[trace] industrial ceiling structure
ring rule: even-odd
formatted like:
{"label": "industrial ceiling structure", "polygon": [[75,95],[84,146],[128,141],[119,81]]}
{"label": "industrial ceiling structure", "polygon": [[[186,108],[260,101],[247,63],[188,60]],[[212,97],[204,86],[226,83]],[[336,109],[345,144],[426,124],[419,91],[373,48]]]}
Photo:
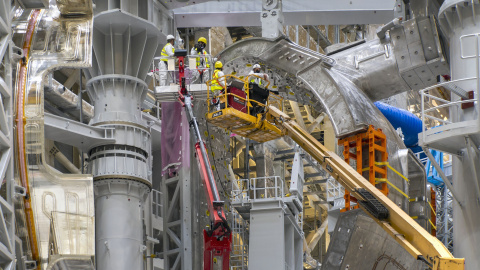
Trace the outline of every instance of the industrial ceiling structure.
{"label": "industrial ceiling structure", "polygon": [[480,264],[480,42],[480,2],[476,0],[125,0],[0,0],[0,219],[0,269],[79,270],[207,270],[396,269],[475,270]]}

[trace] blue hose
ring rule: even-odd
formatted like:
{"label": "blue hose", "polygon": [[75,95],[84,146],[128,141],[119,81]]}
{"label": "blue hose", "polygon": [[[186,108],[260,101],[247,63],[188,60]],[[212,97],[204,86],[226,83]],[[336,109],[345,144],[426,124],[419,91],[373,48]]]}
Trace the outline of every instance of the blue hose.
{"label": "blue hose", "polygon": [[376,107],[377,107],[392,125],[396,129],[400,127],[403,133],[404,137],[404,142],[407,147],[412,148],[418,145],[418,134],[422,132],[422,121],[417,116],[410,112],[406,110],[394,107],[384,103],[380,102],[375,102]]}

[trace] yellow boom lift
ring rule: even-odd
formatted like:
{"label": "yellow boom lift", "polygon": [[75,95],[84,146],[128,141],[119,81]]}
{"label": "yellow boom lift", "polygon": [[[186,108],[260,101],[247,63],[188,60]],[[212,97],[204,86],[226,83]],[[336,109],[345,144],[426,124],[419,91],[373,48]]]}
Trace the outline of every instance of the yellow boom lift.
{"label": "yellow boom lift", "polygon": [[[231,86],[226,88],[220,96],[211,97],[209,90],[207,101],[208,105],[207,122],[258,142],[263,142],[286,136],[291,138],[321,164],[323,168],[357,199],[359,206],[375,220],[378,224],[416,259],[425,262],[432,270],[464,270],[464,259],[454,257],[438,239],[430,234],[399,207],[341,158],[320,143],[286,114],[282,112],[282,103],[280,97],[272,94],[268,97],[268,101],[264,104],[249,98],[249,89],[257,86],[249,84],[247,79],[227,75],[224,80],[232,82]],[[263,111],[256,115],[252,115],[252,105],[263,107]],[[211,106],[216,103],[221,106]],[[212,84],[208,81],[207,86]]]}

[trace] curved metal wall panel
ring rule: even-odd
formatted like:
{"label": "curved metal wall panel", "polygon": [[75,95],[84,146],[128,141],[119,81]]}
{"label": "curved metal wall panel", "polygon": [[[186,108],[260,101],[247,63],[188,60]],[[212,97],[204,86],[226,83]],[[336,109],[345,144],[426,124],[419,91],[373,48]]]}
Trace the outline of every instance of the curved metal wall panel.
{"label": "curved metal wall panel", "polygon": [[[350,80],[352,73],[346,74],[345,67],[338,64],[333,59],[297,45],[282,37],[275,40],[260,38],[253,38],[235,43],[220,53],[217,58],[224,63],[225,73],[248,74],[253,64],[257,62],[262,63],[265,67],[273,84],[272,88],[276,88],[284,98],[311,105],[318,111],[325,111],[331,120],[337,137],[342,138],[366,129],[369,125],[373,125],[377,128],[382,129],[387,137],[387,147],[390,165],[401,173],[407,175],[401,164],[399,150],[405,148],[403,142],[389,123],[363,91]],[[408,199],[392,189],[388,197],[408,212]],[[402,178],[389,170],[388,178],[393,184],[408,194],[408,186]]]}

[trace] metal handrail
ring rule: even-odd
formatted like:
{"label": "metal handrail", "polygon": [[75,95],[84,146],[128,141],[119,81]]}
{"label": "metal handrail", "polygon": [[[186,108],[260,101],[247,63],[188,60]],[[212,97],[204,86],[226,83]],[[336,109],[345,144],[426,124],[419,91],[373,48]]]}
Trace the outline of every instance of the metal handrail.
{"label": "metal handrail", "polygon": [[[232,201],[251,201],[267,199],[281,199],[285,197],[283,181],[279,176],[272,176],[268,177],[262,177],[247,179],[242,179],[232,182]],[[263,184],[259,188],[259,183]]]}
{"label": "metal handrail", "polygon": [[428,115],[425,115],[426,118],[431,119],[437,121],[441,123],[450,124],[453,122],[445,120],[432,116]]}
{"label": "metal handrail", "polygon": [[[249,94],[248,90],[247,81],[242,79],[241,78],[231,74],[227,74],[216,79],[212,79],[206,82],[207,88],[207,105],[211,102],[213,98],[220,98],[223,96],[227,105],[228,101],[227,97],[234,94],[227,93],[227,80],[230,79],[235,79],[239,81],[244,83],[244,88],[247,87],[245,92],[247,97],[246,100],[248,101],[249,99]],[[225,85],[223,88],[223,94],[216,96],[212,98],[210,96],[211,92],[211,88],[214,81],[220,81],[218,80],[223,79]],[[247,106],[247,112],[249,115],[250,111],[250,107],[247,101],[246,108]],[[209,114],[211,111],[209,110],[211,110],[210,106],[207,106],[207,110]],[[241,99],[245,100],[244,98]]]}
{"label": "metal handrail", "polygon": [[[270,177],[265,177],[253,178],[251,179],[251,183],[253,183],[253,187],[251,188],[253,195],[253,200],[262,199],[272,198],[271,194],[267,191],[274,190],[274,194],[273,198],[282,198],[284,197],[283,186],[283,181],[277,176],[272,176]],[[274,180],[274,186],[267,186],[267,180],[271,180],[273,178]],[[264,187],[257,187],[257,181],[259,180],[263,180]],[[261,198],[257,198],[257,190],[259,194]],[[280,187],[278,184],[281,183]]]}
{"label": "metal handrail", "polygon": [[[479,105],[479,91],[478,86],[475,90],[475,98],[466,100],[453,101],[449,101],[426,93],[430,90],[438,87],[472,80],[477,80],[478,76],[474,78],[467,78],[450,81],[442,83],[423,89],[419,91],[421,95],[421,109],[422,131],[422,136],[424,143],[427,135],[426,133],[427,129],[426,130],[425,119],[431,119],[437,121],[445,125],[452,124],[452,122],[447,120],[437,118],[428,114],[428,113],[444,108],[458,107],[460,105],[466,103],[474,103],[478,111]],[[426,98],[433,99],[437,101],[445,103],[440,105],[425,109]],[[450,90],[443,88],[450,91],[451,95],[456,94]]]}
{"label": "metal handrail", "polygon": [[[224,98],[226,103],[228,104],[227,96],[233,96],[238,98],[246,102],[247,114],[250,114],[250,104],[254,103],[258,106],[266,108],[270,105],[272,99],[276,99],[275,102],[280,102],[283,100],[281,97],[274,94],[270,94],[266,104],[257,101],[250,98],[250,90],[249,83],[250,85],[249,78],[252,77],[256,77],[261,79],[267,81],[266,90],[270,85],[270,81],[266,80],[259,76],[254,74],[251,74],[246,77],[238,77],[232,74],[228,74],[214,80],[213,79],[206,82],[207,88],[207,103],[211,102],[213,98],[210,97],[211,93],[210,89],[214,81],[222,79],[224,80],[225,84],[223,88],[223,94],[213,97],[216,98]],[[243,89],[246,94],[246,98],[244,98],[226,91],[227,87],[227,83],[226,83],[228,79],[235,79],[243,83],[244,85]],[[210,105],[207,109],[208,113],[210,113],[211,107],[210,109]],[[277,106],[283,111],[281,104]]]}
{"label": "metal handrail", "polygon": [[463,100],[452,102],[447,103],[449,104],[444,104],[436,106],[436,107],[425,110],[425,113],[436,110],[442,108],[450,107],[454,105],[466,103],[470,103],[476,101],[473,99],[469,99],[467,100]]}
{"label": "metal handrail", "polygon": [[[421,109],[422,131],[422,136],[424,143],[426,140],[427,132],[425,124],[425,119],[427,118],[435,120],[445,125],[453,124],[452,122],[440,119],[427,114],[427,113],[443,108],[457,107],[462,104],[467,103],[473,103],[478,113],[480,110],[480,51],[479,47],[480,43],[480,34],[474,34],[476,37],[476,54],[470,58],[476,58],[476,76],[474,77],[464,78],[446,82],[440,83],[436,85],[431,86],[419,91],[421,95]],[[466,100],[452,101],[448,101],[428,94],[428,91],[436,88],[442,86],[447,86],[461,82],[471,81],[476,80],[476,87],[474,91],[474,98]],[[436,100],[440,102],[444,102],[447,104],[442,104],[425,110],[425,98],[430,98]],[[443,89],[450,91],[451,95],[455,94],[460,98],[462,97],[450,89],[446,88]],[[479,121],[480,119],[478,115],[476,120]],[[436,132],[433,129],[432,132]]]}
{"label": "metal handrail", "polygon": [[[232,194],[231,199],[234,200],[241,200],[244,198],[239,198],[240,196],[244,197],[248,199],[249,183],[249,179],[238,179],[240,180],[232,181]],[[241,187],[238,186],[240,185]]]}
{"label": "metal handrail", "polygon": [[[187,61],[185,61],[185,69],[190,70],[195,70],[204,71],[208,70],[212,71],[213,69],[214,63],[211,61],[214,59],[210,54],[202,55],[189,55],[191,54],[187,55],[186,56]],[[197,67],[195,64],[195,67],[190,67],[189,64],[189,59],[191,58],[206,58],[208,62],[209,67],[205,66],[206,67]],[[160,72],[163,72],[158,69],[158,63],[164,60],[160,60],[163,58],[175,60],[178,58],[174,57],[170,57],[161,56],[153,58],[153,63],[154,67],[153,71],[159,74],[160,76]],[[174,70],[166,70],[167,74],[170,73],[178,72],[179,70],[178,66],[176,64]],[[210,80],[212,76],[212,72],[209,72],[208,75],[209,76],[208,80]],[[178,83],[175,81],[176,77],[174,76],[171,77],[174,79],[174,83]],[[192,77],[191,77],[187,79],[192,79]],[[159,60],[156,62],[154,61]]]}
{"label": "metal handrail", "polygon": [[267,82],[267,85],[264,87],[267,88],[267,90],[270,85],[271,84],[269,80],[259,76],[260,75],[253,74],[249,74],[246,78],[246,82],[249,83],[250,83],[249,79],[250,77],[254,77],[258,78]]}
{"label": "metal handrail", "polygon": [[429,94],[424,93],[424,96],[434,100],[446,103],[450,103],[451,101],[440,98]]}
{"label": "metal handrail", "polygon": [[469,78],[464,78],[451,81],[447,81],[442,83],[439,83],[429,87],[425,88],[421,90],[419,90],[420,92],[425,91],[423,92],[430,90],[435,89],[441,86],[452,84],[459,82],[461,82],[471,80],[475,80],[478,78],[476,77],[471,77]]}

